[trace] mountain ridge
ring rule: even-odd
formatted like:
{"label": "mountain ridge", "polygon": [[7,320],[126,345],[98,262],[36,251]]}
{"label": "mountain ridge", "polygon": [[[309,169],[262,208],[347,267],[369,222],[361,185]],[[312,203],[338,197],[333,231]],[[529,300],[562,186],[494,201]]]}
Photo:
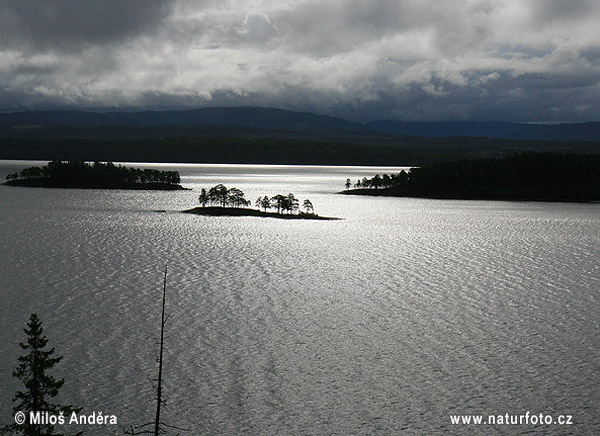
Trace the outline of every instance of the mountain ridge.
{"label": "mountain ridge", "polygon": [[73,110],[27,111],[4,113],[0,113],[0,127],[13,127],[31,125],[64,125],[88,127],[99,126],[123,126],[136,127],[156,125],[241,125],[264,129],[285,130],[295,131],[310,128],[323,128],[354,132],[363,132],[371,130],[367,125],[326,115],[319,115],[308,112],[296,112],[282,109],[248,106],[238,107],[212,107],[183,110],[145,111],[125,112],[121,111],[109,112],[101,112]]}
{"label": "mountain ridge", "polygon": [[480,137],[502,139],[525,140],[550,140],[567,141],[571,140],[588,141],[600,141],[600,122],[569,123],[551,124],[521,123],[494,121],[454,121],[432,122],[412,122],[389,120],[380,120],[367,123],[372,129],[383,133],[434,138],[467,137]]}
{"label": "mountain ridge", "polygon": [[[339,118],[272,108],[248,107],[206,108],[181,111],[99,112],[81,111],[27,111],[0,114],[0,159],[134,161],[217,163],[246,163],[356,165],[415,165],[452,160],[502,156],[527,151],[550,151],[560,153],[600,153],[600,123],[559,126],[567,134],[541,128],[511,123],[484,123],[456,122],[412,124],[393,122],[363,124]],[[573,140],[537,139],[542,134],[547,136],[589,138]],[[512,139],[510,135],[529,135],[529,139]],[[506,136],[501,139],[488,136],[493,134]]]}
{"label": "mountain ridge", "polygon": [[302,136],[329,138],[352,135],[385,137],[412,136],[430,138],[473,137],[523,140],[600,141],[600,122],[548,124],[532,124],[501,121],[442,121],[420,122],[381,120],[361,123],[327,115],[320,115],[309,112],[299,112],[269,107],[241,106],[237,107],[209,107],[182,110],[140,111],[112,111],[102,112],[75,110],[24,111],[0,113],[0,136],[32,136],[30,130],[80,128],[109,127],[154,128],[154,134],[160,135],[158,127],[162,126],[166,131],[173,131],[175,126],[189,132],[191,126],[204,126],[204,130],[193,135],[211,134],[209,126],[213,126],[214,130],[223,130],[216,126],[232,126],[233,130],[252,129],[251,133],[266,136],[273,132],[280,134],[287,132]]}

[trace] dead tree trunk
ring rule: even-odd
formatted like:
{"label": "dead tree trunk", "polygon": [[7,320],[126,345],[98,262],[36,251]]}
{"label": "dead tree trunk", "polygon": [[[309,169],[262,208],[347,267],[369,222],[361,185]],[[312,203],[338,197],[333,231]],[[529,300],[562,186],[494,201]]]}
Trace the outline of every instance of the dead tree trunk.
{"label": "dead tree trunk", "polygon": [[157,398],[157,404],[155,422],[154,432],[154,436],[159,436],[160,428],[160,417],[162,386],[162,378],[163,358],[164,342],[165,314],[166,293],[167,275],[167,266],[165,266],[163,289],[162,311],[161,318],[160,352],[159,357],[159,371],[158,375]]}

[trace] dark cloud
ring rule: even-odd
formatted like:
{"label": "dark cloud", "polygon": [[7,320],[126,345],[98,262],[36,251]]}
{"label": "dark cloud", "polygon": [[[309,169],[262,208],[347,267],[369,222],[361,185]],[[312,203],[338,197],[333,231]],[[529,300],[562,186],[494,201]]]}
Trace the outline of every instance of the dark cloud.
{"label": "dark cloud", "polygon": [[18,46],[31,45],[36,48],[47,49],[73,48],[82,45],[104,43],[116,41],[153,29],[163,20],[170,7],[172,2],[163,0],[52,0],[3,0],[0,5],[0,45]]}
{"label": "dark cloud", "polygon": [[132,108],[183,108],[210,105],[265,105],[324,113],[360,120],[391,118],[415,120],[490,119],[521,121],[583,121],[600,119],[600,107],[595,103],[600,97],[600,3],[593,0],[401,0],[334,0],[218,1],[214,0],[130,1],[7,1],[0,4],[0,109],[37,107]]}
{"label": "dark cloud", "polygon": [[599,6],[597,0],[532,0],[531,5],[534,9],[535,17],[535,21],[544,24],[555,21],[568,21],[581,19],[597,10]]}

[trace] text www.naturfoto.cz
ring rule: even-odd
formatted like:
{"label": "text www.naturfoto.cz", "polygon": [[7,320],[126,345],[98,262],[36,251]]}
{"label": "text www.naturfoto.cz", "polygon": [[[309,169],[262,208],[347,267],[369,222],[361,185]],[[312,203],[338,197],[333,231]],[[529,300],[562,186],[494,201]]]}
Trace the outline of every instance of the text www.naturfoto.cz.
{"label": "text www.naturfoto.cz", "polygon": [[464,415],[450,415],[451,424],[456,425],[572,425],[572,415],[561,415],[555,418],[551,415],[545,415],[542,413],[536,414],[532,414],[528,410],[525,414],[515,415],[509,413],[496,415]]}

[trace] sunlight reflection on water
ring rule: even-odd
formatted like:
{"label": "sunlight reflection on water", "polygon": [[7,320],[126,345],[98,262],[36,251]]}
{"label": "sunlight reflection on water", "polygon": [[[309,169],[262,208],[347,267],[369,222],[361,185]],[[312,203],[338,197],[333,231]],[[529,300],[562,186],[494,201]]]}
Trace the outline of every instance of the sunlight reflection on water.
{"label": "sunlight reflection on water", "polygon": [[[3,257],[0,261],[2,335],[0,342],[0,419],[8,423],[16,380],[11,379],[25,322],[30,312],[38,311],[53,346],[66,357],[60,365],[66,380],[62,395],[85,409],[117,414],[122,425],[151,421],[153,400],[150,378],[154,378],[162,268],[169,262],[169,313],[165,390],[169,402],[164,410],[167,422],[193,429],[193,434],[261,435],[302,434],[480,434],[477,428],[450,426],[449,413],[523,413],[527,411],[574,415],[576,423],[566,434],[591,434],[596,427],[600,401],[599,366],[600,205],[543,203],[458,201],[338,196],[346,177],[372,176],[381,169],[364,168],[191,165],[168,165],[163,168],[180,169],[183,183],[193,191],[157,192],[0,188]],[[344,217],[343,221],[319,222],[229,217],[200,217],[177,213],[196,204],[199,188],[220,183],[242,188],[252,201],[258,195],[292,192],[312,200],[320,214]],[[565,434],[564,426],[518,428],[538,434]],[[87,435],[106,434],[106,429],[85,429]],[[493,434],[504,434],[497,428],[485,428]]]}

